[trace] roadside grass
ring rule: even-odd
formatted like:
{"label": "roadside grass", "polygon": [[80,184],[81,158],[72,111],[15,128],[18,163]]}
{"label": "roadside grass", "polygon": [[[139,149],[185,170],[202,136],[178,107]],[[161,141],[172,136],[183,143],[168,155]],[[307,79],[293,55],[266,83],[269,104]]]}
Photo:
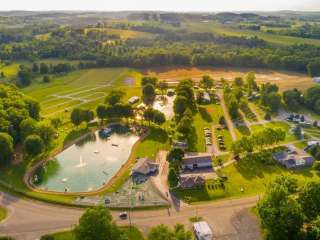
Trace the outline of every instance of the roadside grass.
{"label": "roadside grass", "polygon": [[[206,187],[202,189],[190,190],[177,191],[177,193],[182,199],[186,199],[192,202],[206,201],[227,198],[237,198],[245,196],[261,195],[265,192],[267,184],[280,175],[288,175],[298,180],[299,186],[302,186],[308,182],[313,181],[320,182],[320,177],[318,173],[310,169],[297,170],[293,171],[288,170],[277,164],[270,166],[263,165],[263,164],[256,161],[251,161],[244,159],[219,171],[220,173],[228,177],[228,179],[225,183],[225,190],[219,189],[208,189],[208,185],[210,182],[206,184]],[[243,192],[240,190],[243,189]]]}
{"label": "roadside grass", "polygon": [[[145,239],[142,233],[139,229],[134,226],[120,226],[119,228],[123,235],[123,238],[121,239],[136,240],[143,240]],[[53,240],[75,240],[75,234],[72,232],[74,231],[66,231],[62,232],[58,232],[53,234],[49,234],[45,236],[52,236],[53,238]]]}
{"label": "roadside grass", "polygon": [[251,129],[253,132],[257,132],[261,131],[266,128],[273,128],[271,129],[279,128],[283,129],[286,133],[286,138],[284,142],[284,143],[289,142],[295,141],[297,140],[295,136],[291,133],[290,132],[291,127],[288,123],[284,122],[276,121],[274,122],[269,122],[263,125],[253,125],[252,124]]}
{"label": "roadside grass", "polygon": [[6,218],[7,214],[7,210],[3,207],[0,206],[0,222],[4,220]]}

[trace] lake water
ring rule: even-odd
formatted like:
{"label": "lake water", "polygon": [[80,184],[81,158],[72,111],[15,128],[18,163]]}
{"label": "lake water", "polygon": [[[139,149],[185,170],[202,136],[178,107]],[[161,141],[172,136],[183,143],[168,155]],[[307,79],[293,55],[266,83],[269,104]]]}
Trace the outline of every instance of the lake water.
{"label": "lake water", "polygon": [[120,133],[116,131],[107,139],[100,139],[98,132],[97,132],[89,136],[85,139],[71,146],[56,156],[54,160],[49,161],[46,165],[36,173],[38,180],[37,187],[46,190],[65,192],[66,188],[69,192],[80,192],[91,191],[100,188],[103,184],[107,182],[116,174],[123,164],[127,161],[134,144],[138,141],[139,137],[132,134],[127,131]]}

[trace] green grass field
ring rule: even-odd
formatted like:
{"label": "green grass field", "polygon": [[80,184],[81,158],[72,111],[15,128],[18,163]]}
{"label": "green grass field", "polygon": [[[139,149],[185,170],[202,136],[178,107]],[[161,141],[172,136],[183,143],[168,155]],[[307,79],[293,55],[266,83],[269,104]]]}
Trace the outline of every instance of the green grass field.
{"label": "green grass field", "polygon": [[209,32],[227,35],[230,36],[244,36],[251,37],[256,36],[267,41],[271,43],[284,45],[303,44],[307,44],[320,45],[320,40],[316,39],[311,39],[295,37],[281,35],[271,34],[263,32],[257,31],[247,30],[232,28],[222,24],[215,22],[195,22],[189,21],[182,26],[190,31],[201,32]]}
{"label": "green grass field", "polygon": [[19,69],[20,64],[18,63],[14,63],[7,66],[5,65],[1,65],[0,63],[0,72],[3,72],[6,78],[11,79],[15,77],[16,77],[17,73]]}
{"label": "green grass field", "polygon": [[[139,85],[141,74],[135,71],[125,68],[106,68],[104,69],[97,69],[81,70],[70,73],[64,76],[52,76],[52,81],[46,84],[41,82],[41,79],[37,79],[30,87],[23,89],[24,93],[32,97],[36,100],[40,102],[43,116],[47,117],[56,116],[64,116],[65,108],[70,110],[74,107],[93,108],[98,104],[103,101],[105,95],[113,89],[118,88],[123,90],[126,92],[125,101],[134,95],[141,95]],[[131,83],[127,84],[127,79],[134,79]]]}
{"label": "green grass field", "polygon": [[[224,198],[236,198],[245,196],[260,195],[264,193],[267,185],[276,177],[280,175],[289,175],[298,180],[299,186],[302,186],[308,182],[313,181],[320,181],[320,175],[315,171],[308,169],[292,171],[287,170],[280,165],[267,166],[255,161],[248,161],[244,159],[237,163],[229,166],[219,172],[229,178],[225,184],[225,192],[221,189],[209,189],[207,185],[212,183],[209,181],[204,189],[178,191],[178,195],[184,199],[187,199],[191,197],[191,201],[195,202],[202,201],[206,201]],[[241,192],[241,188],[243,188],[244,192]]]}
{"label": "green grass field", "polygon": [[[125,238],[122,239],[135,240],[143,240],[144,238],[143,234],[139,230],[139,229],[133,226],[129,227],[130,226],[121,226],[120,229],[125,237]],[[63,232],[60,232],[52,234],[49,235],[52,236],[54,240],[74,240],[76,239],[75,236],[72,231],[67,231]]]}
{"label": "green grass field", "polygon": [[7,210],[3,207],[0,206],[0,222],[6,218],[7,214]]}

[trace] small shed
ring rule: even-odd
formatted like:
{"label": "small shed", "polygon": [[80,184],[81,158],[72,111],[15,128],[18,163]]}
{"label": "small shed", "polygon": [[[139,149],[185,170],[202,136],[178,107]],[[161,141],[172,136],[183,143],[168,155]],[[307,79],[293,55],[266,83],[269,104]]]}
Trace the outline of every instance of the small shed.
{"label": "small shed", "polygon": [[193,224],[193,229],[195,234],[197,238],[197,239],[202,240],[212,240],[213,238],[213,234],[211,229],[207,222],[203,221],[201,221]]}
{"label": "small shed", "polygon": [[140,98],[138,96],[134,96],[132,97],[127,101],[131,104],[134,104],[138,102]]}

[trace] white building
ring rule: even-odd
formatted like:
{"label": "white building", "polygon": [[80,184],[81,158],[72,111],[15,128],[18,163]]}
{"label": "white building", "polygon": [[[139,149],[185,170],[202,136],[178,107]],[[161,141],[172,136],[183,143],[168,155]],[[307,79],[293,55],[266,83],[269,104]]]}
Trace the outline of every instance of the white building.
{"label": "white building", "polygon": [[212,168],[212,155],[208,153],[185,153],[184,157],[182,160],[182,169],[189,169],[191,170],[199,168]]}
{"label": "white building", "polygon": [[211,229],[207,222],[203,221],[199,222],[197,222],[193,224],[193,229],[196,236],[198,240],[212,240],[213,238],[213,234]]}
{"label": "white building", "polygon": [[314,77],[313,79],[315,83],[320,83],[320,77]]}

